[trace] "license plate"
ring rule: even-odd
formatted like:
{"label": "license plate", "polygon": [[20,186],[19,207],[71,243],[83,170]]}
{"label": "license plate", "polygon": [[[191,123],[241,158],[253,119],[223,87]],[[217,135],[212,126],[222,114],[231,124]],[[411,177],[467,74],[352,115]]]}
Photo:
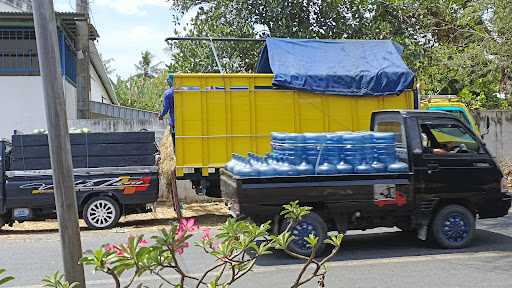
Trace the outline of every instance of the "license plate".
{"label": "license plate", "polygon": [[31,210],[28,208],[17,208],[13,210],[13,218],[18,219],[25,219],[29,218],[31,214]]}

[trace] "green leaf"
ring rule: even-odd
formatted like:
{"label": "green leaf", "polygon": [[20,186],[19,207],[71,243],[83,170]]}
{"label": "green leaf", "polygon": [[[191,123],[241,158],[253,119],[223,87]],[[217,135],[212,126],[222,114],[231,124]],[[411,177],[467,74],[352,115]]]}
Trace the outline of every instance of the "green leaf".
{"label": "green leaf", "polygon": [[79,283],[70,283],[64,279],[64,275],[59,272],[56,272],[50,276],[46,276],[42,281],[43,283],[43,287],[56,288],[74,288],[79,287]]}
{"label": "green leaf", "polygon": [[[0,285],[3,285],[15,279],[15,278],[11,276],[7,276],[5,277],[0,277]],[[4,269],[0,269],[0,275],[5,273],[7,271]]]}
{"label": "green leaf", "polygon": [[313,247],[313,248],[317,246],[319,237],[318,237],[313,234],[311,234],[304,238],[307,242],[308,242],[309,246]]}
{"label": "green leaf", "polygon": [[13,276],[6,276],[8,277],[0,278],[0,285],[2,285],[6,284],[6,283],[11,281],[15,279]]}

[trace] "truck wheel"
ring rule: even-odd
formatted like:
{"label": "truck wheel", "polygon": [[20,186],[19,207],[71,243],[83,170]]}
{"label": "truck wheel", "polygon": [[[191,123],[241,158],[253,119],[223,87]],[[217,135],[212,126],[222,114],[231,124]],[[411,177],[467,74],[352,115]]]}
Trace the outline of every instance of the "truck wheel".
{"label": "truck wheel", "polygon": [[436,215],[432,223],[431,233],[436,243],[443,248],[452,249],[464,248],[470,243],[473,237],[475,228],[475,217],[469,210],[462,206],[458,205],[448,205],[440,210]]}
{"label": "truck wheel", "polygon": [[100,197],[95,197],[88,201],[84,207],[83,212],[83,218],[87,225],[89,227],[93,229],[109,229],[115,226],[118,222],[120,218],[120,210],[119,206],[115,200],[109,197],[103,196],[98,196]]}
{"label": "truck wheel", "polygon": [[[317,214],[312,212],[302,218],[297,224],[292,227],[290,232],[294,239],[289,243],[288,249],[292,252],[304,256],[309,257],[312,252],[312,248],[304,238],[312,234],[319,237],[315,255],[321,256],[325,249],[325,245],[324,241],[327,236],[327,226],[323,219]],[[280,231],[284,231],[288,225],[289,221],[283,221],[283,224]]]}

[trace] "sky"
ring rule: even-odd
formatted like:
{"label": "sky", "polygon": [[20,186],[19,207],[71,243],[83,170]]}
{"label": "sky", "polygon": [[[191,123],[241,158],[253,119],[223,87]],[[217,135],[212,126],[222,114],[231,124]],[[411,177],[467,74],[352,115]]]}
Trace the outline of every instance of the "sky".
{"label": "sky", "polygon": [[[165,50],[167,46],[164,39],[170,36],[174,29],[171,25],[171,15],[170,4],[165,0],[90,0],[90,7],[92,14],[92,23],[98,31],[100,37],[97,44],[98,48],[104,59],[113,59],[111,65],[115,70],[113,77],[117,75],[125,78],[135,73],[134,65],[138,63],[142,51],[149,50],[155,57],[155,64],[161,61],[167,63],[169,58]],[[56,10],[61,12],[66,11],[74,11],[75,0],[54,0]]]}

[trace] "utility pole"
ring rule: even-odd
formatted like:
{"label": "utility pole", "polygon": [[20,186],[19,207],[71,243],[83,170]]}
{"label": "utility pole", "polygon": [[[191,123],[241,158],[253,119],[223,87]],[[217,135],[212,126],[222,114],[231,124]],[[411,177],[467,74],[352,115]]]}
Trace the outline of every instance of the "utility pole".
{"label": "utility pole", "polygon": [[78,217],[78,213],[74,183],[73,168],[71,156],[71,151],[66,112],[66,104],[64,95],[58,46],[57,30],[53,0],[38,0],[33,2],[33,11],[40,71],[42,76],[50,153],[53,176],[54,192],[58,219],[64,270],[66,280],[72,283],[78,282],[81,288],[86,288],[83,266],[79,262],[82,256],[82,252]]}
{"label": "utility pole", "polygon": [[77,28],[78,35],[77,44],[78,57],[77,61],[77,119],[86,119],[90,118],[90,74],[89,70],[90,62],[89,35],[89,0],[76,0],[76,7],[77,13],[85,15],[86,21],[77,21]]}

